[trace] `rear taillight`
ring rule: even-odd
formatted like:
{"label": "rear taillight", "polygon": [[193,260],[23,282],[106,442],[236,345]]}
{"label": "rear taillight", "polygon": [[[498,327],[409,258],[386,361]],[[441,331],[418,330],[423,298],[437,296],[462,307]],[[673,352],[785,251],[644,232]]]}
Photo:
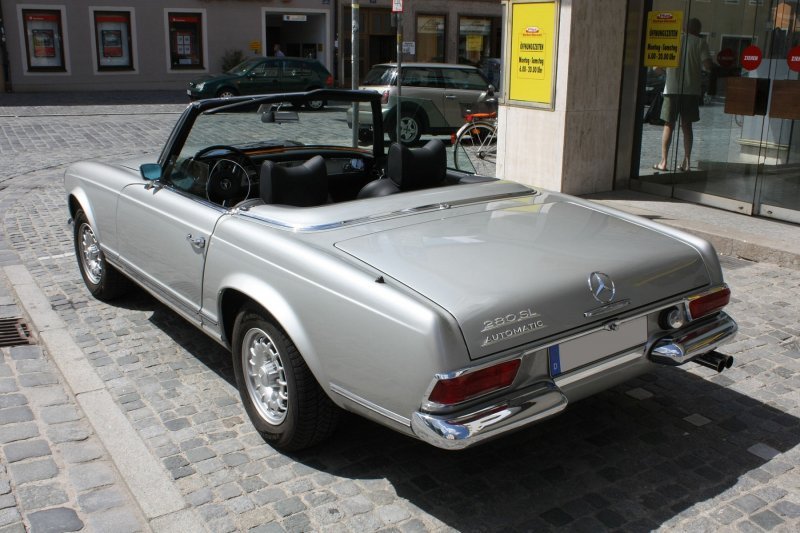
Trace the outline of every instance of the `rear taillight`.
{"label": "rear taillight", "polygon": [[334,81],[333,77],[332,75],[328,75],[325,82],[326,87],[333,87]]}
{"label": "rear taillight", "polygon": [[389,100],[389,92],[390,91],[386,90],[382,92],[381,104],[388,104]]}
{"label": "rear taillight", "polygon": [[516,359],[452,378],[439,380],[434,387],[429,397],[429,401],[443,405],[452,405],[496,391],[509,386],[514,380],[520,365],[520,360]]}
{"label": "rear taillight", "polygon": [[690,318],[693,320],[709,315],[720,310],[729,303],[731,293],[729,287],[723,287],[711,292],[698,296],[689,299],[689,310]]}

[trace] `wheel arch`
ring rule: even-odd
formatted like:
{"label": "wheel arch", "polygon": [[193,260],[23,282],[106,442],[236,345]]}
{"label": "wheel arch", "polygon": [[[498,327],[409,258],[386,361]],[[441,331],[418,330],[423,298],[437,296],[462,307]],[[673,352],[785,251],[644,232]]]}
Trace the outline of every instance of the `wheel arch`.
{"label": "wheel arch", "polygon": [[326,374],[303,325],[290,303],[283,298],[280,294],[261,280],[249,277],[245,279],[240,279],[221,291],[219,299],[219,327],[223,342],[233,351],[233,332],[236,318],[243,309],[248,308],[261,312],[287,335],[297,348],[301,356],[322,388],[328,392]]}

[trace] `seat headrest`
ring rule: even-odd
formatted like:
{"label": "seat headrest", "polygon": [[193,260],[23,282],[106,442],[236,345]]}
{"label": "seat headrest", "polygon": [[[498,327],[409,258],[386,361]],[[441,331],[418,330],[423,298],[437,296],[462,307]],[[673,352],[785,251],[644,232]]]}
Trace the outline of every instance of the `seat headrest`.
{"label": "seat headrest", "polygon": [[387,170],[387,175],[402,191],[422,189],[439,185],[445,179],[447,162],[446,150],[442,141],[438,139],[432,139],[423,146],[418,148],[410,148],[399,143],[392,144],[389,148]]}
{"label": "seat headrest", "polygon": [[299,165],[290,167],[277,164],[268,160],[262,163],[260,174],[260,197],[267,204],[282,204],[300,207],[306,207],[322,205],[328,202],[328,183],[326,167],[324,158],[318,155]]}

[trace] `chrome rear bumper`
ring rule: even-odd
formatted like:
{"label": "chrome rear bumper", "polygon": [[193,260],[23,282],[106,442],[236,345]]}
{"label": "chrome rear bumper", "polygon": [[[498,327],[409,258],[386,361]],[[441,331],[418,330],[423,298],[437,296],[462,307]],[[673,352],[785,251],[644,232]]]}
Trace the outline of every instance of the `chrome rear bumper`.
{"label": "chrome rear bumper", "polygon": [[648,350],[648,358],[654,362],[671,366],[680,365],[697,357],[712,351],[724,343],[732,340],[738,329],[736,322],[724,312],[720,312],[709,319],[699,321],[661,338],[656,340]]}
{"label": "chrome rear bumper", "polygon": [[551,416],[564,410],[568,402],[566,397],[552,381],[544,381],[511,398],[501,398],[473,408],[467,413],[452,416],[415,412],[411,420],[411,427],[417,437],[437,447],[445,449],[462,449],[484,440]]}
{"label": "chrome rear bumper", "polygon": [[735,336],[737,329],[736,322],[723,311],[714,316],[676,331],[669,335],[661,337],[650,343],[644,353],[640,350],[620,355],[611,359],[554,380],[544,380],[509,397],[496,398],[463,411],[449,415],[414,412],[411,419],[412,432],[420,439],[440,448],[453,450],[466,448],[480,442],[560,413],[568,405],[568,398],[559,386],[565,391],[571,387],[625,368],[629,365],[645,362],[644,354],[652,362],[669,365],[679,365],[709,353]]}

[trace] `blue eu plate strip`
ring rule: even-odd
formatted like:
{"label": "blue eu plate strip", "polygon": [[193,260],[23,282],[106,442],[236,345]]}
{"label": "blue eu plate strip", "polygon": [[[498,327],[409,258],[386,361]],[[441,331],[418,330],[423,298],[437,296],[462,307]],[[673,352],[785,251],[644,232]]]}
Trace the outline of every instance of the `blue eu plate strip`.
{"label": "blue eu plate strip", "polygon": [[561,367],[559,345],[555,345],[548,348],[549,354],[550,375],[554,377],[561,373]]}

